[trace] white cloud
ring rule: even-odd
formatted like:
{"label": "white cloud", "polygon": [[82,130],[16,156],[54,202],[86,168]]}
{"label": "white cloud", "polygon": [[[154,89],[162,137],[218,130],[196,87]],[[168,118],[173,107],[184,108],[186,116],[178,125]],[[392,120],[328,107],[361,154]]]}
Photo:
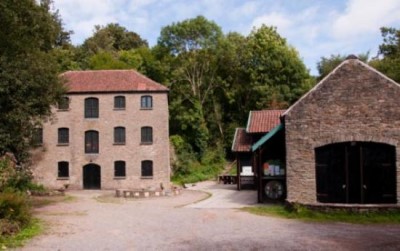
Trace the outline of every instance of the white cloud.
{"label": "white cloud", "polygon": [[284,33],[288,32],[288,31],[292,25],[293,24],[290,18],[286,15],[282,13],[274,12],[257,17],[252,23],[252,27],[258,28],[263,24],[270,26],[276,26],[278,31]]}
{"label": "white cloud", "polygon": [[332,27],[333,34],[336,38],[341,39],[345,38],[350,39],[363,35],[373,34],[377,32],[381,26],[391,25],[395,23],[400,24],[400,1],[396,0],[349,0],[344,13],[337,18]]}

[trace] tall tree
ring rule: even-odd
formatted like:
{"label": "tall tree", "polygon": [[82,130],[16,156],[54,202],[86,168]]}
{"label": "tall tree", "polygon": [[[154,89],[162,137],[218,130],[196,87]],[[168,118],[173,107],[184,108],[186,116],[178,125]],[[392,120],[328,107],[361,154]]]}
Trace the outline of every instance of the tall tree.
{"label": "tall tree", "polygon": [[[219,41],[223,35],[220,27],[213,22],[208,20],[202,16],[197,17],[173,24],[162,28],[160,36],[158,40],[158,51],[162,57],[162,61],[171,64],[171,74],[169,84],[171,91],[171,132],[179,132],[191,143],[195,150],[201,153],[205,151],[210,139],[209,124],[210,120],[208,116],[214,114],[212,94],[218,85],[218,81],[216,77],[216,60],[215,53]],[[183,109],[182,105],[186,105]]]}
{"label": "tall tree", "polygon": [[255,29],[246,37],[236,33],[229,33],[222,42],[218,51],[219,68],[218,75],[223,83],[217,92],[219,101],[223,114],[224,130],[227,131],[224,138],[225,146],[229,146],[232,141],[232,137],[235,127],[244,126],[250,110],[286,108],[295,101],[312,86],[314,82],[304,64],[301,60],[296,50],[288,44],[284,38],[279,35],[274,27],[265,26]]}
{"label": "tall tree", "polygon": [[282,38],[277,32],[275,27],[270,27],[264,25],[257,29],[254,29],[248,37],[248,52],[245,61],[245,67],[250,80],[247,90],[251,92],[253,102],[250,109],[277,108],[283,108],[287,107],[300,97],[306,91],[311,87],[312,83],[308,71],[299,56],[298,52],[291,46],[287,43],[286,39]]}
{"label": "tall tree", "polygon": [[143,46],[148,47],[147,41],[142,39],[138,34],[132,31],[128,31],[125,27],[123,27],[116,23],[110,23],[104,27],[99,25],[95,25],[95,30],[93,36],[85,40],[82,46],[85,51],[86,51],[91,55],[95,54],[101,51],[111,51],[128,50],[138,48]]}
{"label": "tall tree", "polygon": [[0,153],[13,152],[20,162],[26,158],[29,145],[29,139],[33,130],[44,118],[50,114],[50,105],[55,104],[64,92],[64,88],[58,77],[57,65],[50,52],[59,44],[60,34],[63,30],[57,15],[50,12],[51,1],[19,0],[2,0],[0,4],[0,22],[2,26],[0,34]]}
{"label": "tall tree", "polygon": [[383,43],[379,46],[378,57],[371,61],[370,64],[391,78],[400,83],[400,30],[394,28],[382,27],[381,32],[383,39]]}

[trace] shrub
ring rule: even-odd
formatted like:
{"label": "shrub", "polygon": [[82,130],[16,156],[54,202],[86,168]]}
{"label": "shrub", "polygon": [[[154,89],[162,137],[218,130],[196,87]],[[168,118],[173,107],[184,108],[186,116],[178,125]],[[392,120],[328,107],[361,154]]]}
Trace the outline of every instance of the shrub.
{"label": "shrub", "polygon": [[21,193],[17,192],[6,191],[0,194],[0,219],[4,219],[8,221],[8,224],[17,224],[20,228],[26,225],[30,222],[31,218],[31,213],[29,204],[25,195]]}
{"label": "shrub", "polygon": [[0,192],[8,189],[12,189],[18,191],[26,191],[32,179],[32,175],[26,168],[22,168],[17,166],[7,157],[0,159]]}
{"label": "shrub", "polygon": [[20,231],[20,227],[18,223],[11,221],[7,219],[0,219],[0,236],[7,236],[15,234],[19,232]]}
{"label": "shrub", "polygon": [[172,163],[173,171],[173,175],[172,180],[179,183],[192,183],[213,178],[215,178],[225,165],[225,160],[224,155],[223,148],[218,146],[212,147],[207,148],[203,153],[198,159],[189,144],[185,142],[183,138],[177,135],[173,135],[170,139],[175,151],[176,157]]}

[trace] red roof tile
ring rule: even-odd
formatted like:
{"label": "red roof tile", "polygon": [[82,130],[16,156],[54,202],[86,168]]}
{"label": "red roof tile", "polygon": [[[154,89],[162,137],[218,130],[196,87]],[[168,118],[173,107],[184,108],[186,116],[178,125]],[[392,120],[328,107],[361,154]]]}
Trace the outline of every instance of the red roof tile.
{"label": "red roof tile", "polygon": [[168,88],[150,79],[134,70],[95,70],[91,71],[67,71],[60,76],[66,78],[66,85],[68,89],[68,93],[100,92],[112,92],[147,91],[168,91]]}
{"label": "red roof tile", "polygon": [[284,110],[263,110],[259,111],[250,111],[247,127],[246,129],[247,133],[266,133],[273,129],[275,127],[280,124],[280,116],[286,111]]}
{"label": "red roof tile", "polygon": [[243,128],[237,128],[235,134],[234,140],[232,146],[232,152],[250,152],[251,147],[252,143],[252,139],[251,135],[247,134],[245,129]]}

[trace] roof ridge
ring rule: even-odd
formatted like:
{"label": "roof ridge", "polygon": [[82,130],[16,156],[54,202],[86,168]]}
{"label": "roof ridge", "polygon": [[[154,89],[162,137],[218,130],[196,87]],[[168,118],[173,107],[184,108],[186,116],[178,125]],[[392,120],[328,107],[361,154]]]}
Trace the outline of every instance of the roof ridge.
{"label": "roof ridge", "polygon": [[331,77],[331,75],[335,74],[337,70],[344,66],[345,64],[349,64],[351,62],[355,62],[359,64],[369,70],[374,72],[385,79],[394,84],[400,88],[400,84],[395,81],[376,69],[366,63],[362,61],[357,58],[350,58],[345,60],[341,63],[333,70],[327,75],[311,89],[306,93],[292,105],[282,114],[282,116],[286,116],[292,109],[295,106],[305,98],[321,86],[325,81]]}
{"label": "roof ridge", "polygon": [[304,99],[311,93],[315,91],[320,86],[332,75],[340,68],[345,64],[349,63],[350,61],[351,60],[357,60],[359,59],[347,59],[349,60],[345,60],[342,62],[327,75],[312,88],[307,92],[299,99],[286,110],[282,115],[282,116],[286,116],[292,109],[294,107],[300,102]]}
{"label": "roof ridge", "polygon": [[138,91],[168,91],[168,88],[164,85],[148,77],[134,69],[107,69],[103,70],[84,70],[66,71],[59,76],[67,79],[66,85],[70,87],[69,92],[93,92]]}

